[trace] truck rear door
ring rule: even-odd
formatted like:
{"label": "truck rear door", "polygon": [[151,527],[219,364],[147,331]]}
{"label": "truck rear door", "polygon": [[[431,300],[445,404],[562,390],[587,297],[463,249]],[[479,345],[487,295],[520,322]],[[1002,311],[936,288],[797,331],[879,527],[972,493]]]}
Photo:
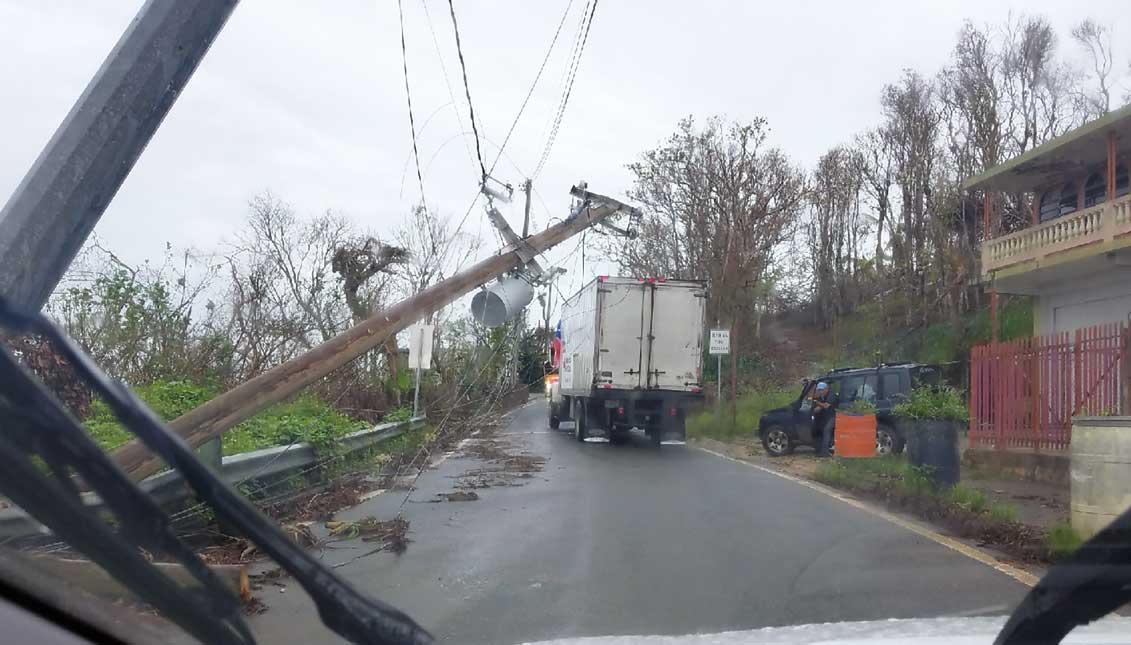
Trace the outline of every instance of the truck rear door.
{"label": "truck rear door", "polygon": [[647,388],[654,389],[688,391],[700,387],[703,332],[704,300],[701,286],[689,283],[661,283],[652,284],[650,315],[650,336],[645,359]]}
{"label": "truck rear door", "polygon": [[649,300],[645,298],[646,284],[634,280],[613,278],[599,285],[600,331],[598,338],[598,372],[595,379],[598,387],[609,387],[619,389],[638,389],[646,382],[642,379],[643,341],[646,329]]}

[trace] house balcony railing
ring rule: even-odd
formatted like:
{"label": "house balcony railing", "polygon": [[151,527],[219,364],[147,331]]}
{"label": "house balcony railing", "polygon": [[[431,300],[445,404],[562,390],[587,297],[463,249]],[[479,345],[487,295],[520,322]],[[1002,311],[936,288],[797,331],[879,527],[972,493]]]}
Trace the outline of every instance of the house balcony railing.
{"label": "house balcony railing", "polygon": [[1131,195],[1129,195],[1044,222],[1038,225],[983,242],[981,249],[982,274],[987,277],[997,270],[1027,262],[1034,262],[1038,266],[1046,257],[1095,244],[1098,252],[1102,252],[1105,242],[1109,243],[1123,236],[1131,235]]}

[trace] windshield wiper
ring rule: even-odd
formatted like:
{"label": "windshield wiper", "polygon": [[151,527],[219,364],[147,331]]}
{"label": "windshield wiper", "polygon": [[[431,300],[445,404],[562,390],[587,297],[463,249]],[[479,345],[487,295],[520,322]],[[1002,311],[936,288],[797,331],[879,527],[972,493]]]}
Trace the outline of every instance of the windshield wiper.
{"label": "windshield wiper", "polygon": [[1113,522],[1082,545],[1068,558],[1053,565],[1016,608],[994,642],[998,645],[1057,644],[1074,628],[1095,621],[1131,601],[1131,509],[1118,516]]}
{"label": "windshield wiper", "polygon": [[[183,628],[207,643],[251,643],[255,641],[239,615],[239,602],[171,530],[168,516],[103,452],[68,411],[37,379],[20,366],[7,348],[0,348],[0,405],[5,417],[4,436],[0,442],[0,491]],[[110,378],[72,341],[42,314],[28,315],[15,311],[0,297],[0,325],[13,332],[41,334],[69,362],[77,375],[102,397],[119,421],[168,464],[179,470],[200,500],[210,505],[220,520],[235,528],[289,573],[313,599],[324,625],[355,643],[431,644],[433,638],[409,616],[386,604],[364,596],[309,554],[195,457],[191,448],[122,383]],[[149,564],[136,547],[170,555],[183,564],[203,586],[198,591],[181,588]],[[74,474],[99,495],[121,524],[118,534],[83,505]],[[32,459],[39,456],[48,466],[48,474]]]}

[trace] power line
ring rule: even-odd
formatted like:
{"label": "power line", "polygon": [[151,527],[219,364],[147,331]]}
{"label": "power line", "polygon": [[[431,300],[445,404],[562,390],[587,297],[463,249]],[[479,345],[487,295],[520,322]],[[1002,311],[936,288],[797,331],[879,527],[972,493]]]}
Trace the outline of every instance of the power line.
{"label": "power line", "polygon": [[533,176],[534,179],[539,175],[547,160],[559,130],[562,119],[572,91],[572,87],[576,76],[587,40],[589,31],[597,5],[597,0],[591,0],[590,10],[585,24],[581,42],[575,56],[572,60],[564,94],[557,111],[550,134]]}
{"label": "power line", "polygon": [[472,130],[475,137],[476,153],[481,172],[481,181],[484,181],[488,175],[483,159],[473,105],[470,93],[466,65],[462,49],[458,24],[454,8],[453,0],[448,1],[455,37],[457,51],[462,73],[466,96],[468,104]]}
{"label": "power line", "polygon": [[552,40],[535,77],[500,147],[499,153],[496,157],[489,172],[493,172],[519,121],[536,87],[552,53],[573,3],[573,0],[569,1],[555,32]]}
{"label": "power line", "polygon": [[[446,66],[431,18],[427,0],[421,0],[434,47],[441,69],[447,91],[452,105],[456,104],[454,93],[451,87],[450,80],[446,70]],[[454,109],[459,129],[462,133],[465,129],[460,111],[457,105]],[[475,159],[469,147],[464,140],[464,146],[470,160],[474,163]]]}
{"label": "power line", "polygon": [[413,153],[422,207],[427,208],[421,170],[420,169],[416,132],[407,65],[407,51],[405,38],[403,14],[402,0],[398,0],[398,11],[400,30],[400,37],[402,49],[402,62],[411,133],[412,137]]}

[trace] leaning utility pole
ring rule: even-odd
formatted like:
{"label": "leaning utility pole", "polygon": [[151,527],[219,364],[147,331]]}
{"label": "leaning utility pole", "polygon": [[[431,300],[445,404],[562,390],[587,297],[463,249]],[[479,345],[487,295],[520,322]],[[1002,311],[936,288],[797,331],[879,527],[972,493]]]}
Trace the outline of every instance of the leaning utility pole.
{"label": "leaning utility pole", "polygon": [[[322,344],[253,378],[175,419],[168,425],[193,448],[220,436],[227,430],[265,408],[286,399],[367,352],[382,345],[387,338],[454,301],[476,287],[503,273],[527,265],[531,253],[540,253],[616,214],[635,214],[636,209],[613,199],[575,187],[570,192],[583,202],[567,219],[536,234],[508,245],[497,254],[386,309],[376,312],[369,318]],[[136,481],[154,473],[162,467],[162,462],[135,439],[114,451],[113,459]]]}

